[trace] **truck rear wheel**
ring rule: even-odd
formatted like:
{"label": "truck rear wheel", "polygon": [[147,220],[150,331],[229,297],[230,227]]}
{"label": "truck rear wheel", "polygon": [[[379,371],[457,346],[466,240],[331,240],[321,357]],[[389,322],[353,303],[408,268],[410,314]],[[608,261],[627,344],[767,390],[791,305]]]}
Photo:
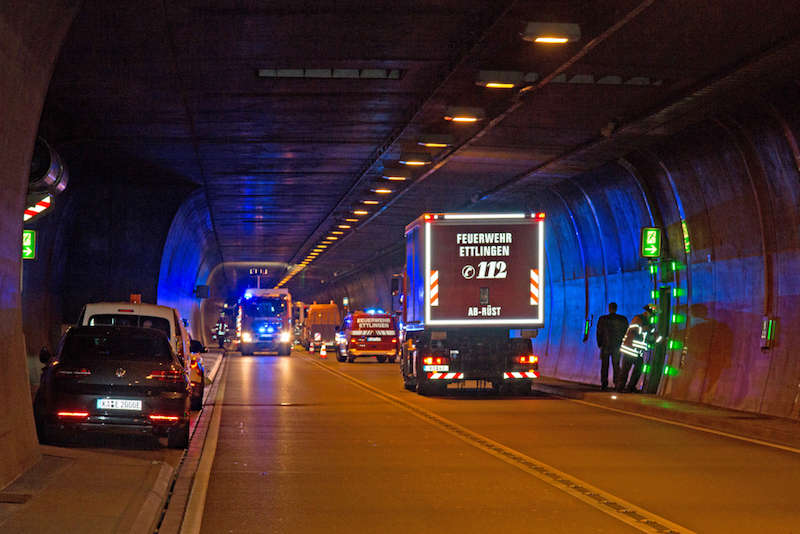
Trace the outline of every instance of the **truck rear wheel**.
{"label": "truck rear wheel", "polygon": [[380,355],[376,356],[376,358],[379,363],[383,363],[386,361],[387,357],[384,355]]}
{"label": "truck rear wheel", "polygon": [[396,357],[392,356],[390,357],[388,357],[389,364],[390,363],[395,363],[396,359]]}

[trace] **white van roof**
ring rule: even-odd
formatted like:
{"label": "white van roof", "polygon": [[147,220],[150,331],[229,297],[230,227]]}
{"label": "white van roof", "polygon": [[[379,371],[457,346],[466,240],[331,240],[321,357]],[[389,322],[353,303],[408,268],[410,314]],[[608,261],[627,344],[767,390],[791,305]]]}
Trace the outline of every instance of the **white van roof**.
{"label": "white van roof", "polygon": [[97,302],[86,304],[85,311],[86,317],[90,314],[125,313],[129,313],[133,315],[149,315],[166,317],[172,320],[176,311],[173,308],[161,305],[142,303],[118,302]]}

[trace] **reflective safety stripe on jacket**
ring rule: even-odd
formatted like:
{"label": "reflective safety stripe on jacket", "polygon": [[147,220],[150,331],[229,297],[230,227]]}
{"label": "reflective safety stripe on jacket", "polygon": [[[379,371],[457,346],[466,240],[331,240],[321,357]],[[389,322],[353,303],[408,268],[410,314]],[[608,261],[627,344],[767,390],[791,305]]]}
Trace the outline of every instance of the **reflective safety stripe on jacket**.
{"label": "reflective safety stripe on jacket", "polygon": [[650,330],[645,328],[642,323],[642,315],[636,315],[629,326],[622,344],[620,348],[620,352],[631,357],[642,357],[644,352],[649,349],[647,342],[647,337]]}

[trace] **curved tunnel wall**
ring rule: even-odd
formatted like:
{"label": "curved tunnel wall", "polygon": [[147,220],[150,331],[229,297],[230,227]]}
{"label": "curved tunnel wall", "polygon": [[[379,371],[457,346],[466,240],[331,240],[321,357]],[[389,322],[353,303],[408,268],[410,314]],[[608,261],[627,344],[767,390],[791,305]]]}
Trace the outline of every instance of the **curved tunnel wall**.
{"label": "curved tunnel wall", "polygon": [[[616,301],[629,320],[650,300],[653,280],[638,250],[640,228],[654,224],[666,228],[668,256],[676,260],[677,269],[661,268],[656,281],[678,291],[672,302],[672,312],[686,317],[685,322],[673,324],[670,336],[677,348],[667,351],[667,363],[676,373],[662,378],[660,392],[663,396],[785,417],[800,418],[797,389],[800,385],[800,361],[794,349],[800,342],[800,294],[800,211],[800,91],[793,85],[687,129],[646,150],[637,151],[616,162],[544,190],[530,191],[529,204],[547,210],[547,324],[534,341],[545,375],[599,384],[599,363],[593,328],[587,342],[582,342],[584,319],[606,313],[608,301]],[[402,255],[388,257],[362,271],[330,284],[311,298],[338,301],[347,294],[356,307],[373,302],[387,302],[390,273],[402,271]],[[761,351],[760,333],[763,316],[777,319],[775,342],[771,350]],[[691,251],[685,252],[681,219],[686,220]]]}
{"label": "curved tunnel wall", "polygon": [[207,283],[211,272],[215,266],[222,262],[215,242],[210,214],[204,193],[197,190],[185,200],[174,217],[164,245],[158,280],[157,303],[176,308],[184,319],[188,319],[190,332],[193,338],[208,342],[204,325],[210,320],[202,317],[201,301],[194,294],[195,286]]}
{"label": "curved tunnel wall", "polygon": [[70,22],[75,15],[79,2],[66,1],[56,4],[36,0],[19,5],[0,4],[0,83],[0,101],[4,104],[0,123],[0,239],[0,339],[4,340],[0,348],[0,424],[0,489],[40,458],[33,423],[21,314],[20,280],[22,213],[33,146],[42,107],[56,57]]}

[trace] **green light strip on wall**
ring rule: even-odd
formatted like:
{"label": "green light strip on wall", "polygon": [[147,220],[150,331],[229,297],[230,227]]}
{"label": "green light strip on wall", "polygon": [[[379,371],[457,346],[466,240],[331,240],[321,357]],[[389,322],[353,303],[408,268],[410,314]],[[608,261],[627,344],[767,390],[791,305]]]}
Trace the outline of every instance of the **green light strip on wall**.
{"label": "green light strip on wall", "polygon": [[685,219],[681,219],[681,226],[683,235],[685,252],[688,255],[691,251],[691,246],[688,229],[687,223]]}

